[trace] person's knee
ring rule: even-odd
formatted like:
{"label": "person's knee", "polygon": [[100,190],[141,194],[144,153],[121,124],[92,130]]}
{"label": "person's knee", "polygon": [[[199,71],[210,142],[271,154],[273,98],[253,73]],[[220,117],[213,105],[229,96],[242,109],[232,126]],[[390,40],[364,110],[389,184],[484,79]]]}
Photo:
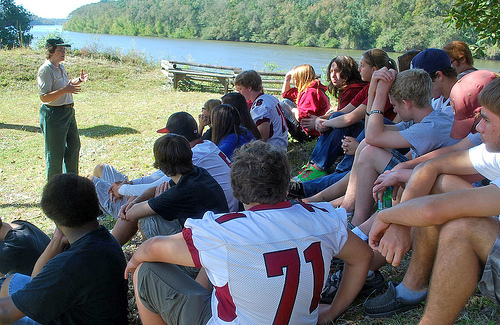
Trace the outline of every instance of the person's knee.
{"label": "person's knee", "polygon": [[13,276],[13,274],[11,274],[7,276],[2,285],[0,289],[0,297],[5,297],[9,296],[9,285],[11,280]]}
{"label": "person's knee", "polygon": [[99,164],[95,167],[93,172],[93,176],[97,177],[102,178],[102,172],[105,164],[103,163],[101,163]]}

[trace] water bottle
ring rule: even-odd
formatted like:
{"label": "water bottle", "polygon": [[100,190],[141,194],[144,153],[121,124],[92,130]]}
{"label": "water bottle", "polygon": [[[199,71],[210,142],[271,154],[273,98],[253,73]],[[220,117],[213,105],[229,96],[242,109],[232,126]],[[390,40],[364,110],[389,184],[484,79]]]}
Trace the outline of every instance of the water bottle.
{"label": "water bottle", "polygon": [[383,194],[382,200],[378,200],[378,207],[377,211],[380,211],[384,209],[389,208],[392,206],[392,196],[393,188],[391,187],[387,187]]}

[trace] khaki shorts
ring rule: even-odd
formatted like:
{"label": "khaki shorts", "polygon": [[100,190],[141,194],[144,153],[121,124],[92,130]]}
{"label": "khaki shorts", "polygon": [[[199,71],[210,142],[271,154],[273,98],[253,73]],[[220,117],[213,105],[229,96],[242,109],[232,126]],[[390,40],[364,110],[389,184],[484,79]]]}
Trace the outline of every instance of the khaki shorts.
{"label": "khaki shorts", "polygon": [[176,265],[164,263],[143,263],[138,271],[137,290],[139,298],[147,309],[161,316],[164,321],[170,325],[180,324],[201,325],[207,324],[212,315],[211,310],[211,292],[202,286],[186,274]]}

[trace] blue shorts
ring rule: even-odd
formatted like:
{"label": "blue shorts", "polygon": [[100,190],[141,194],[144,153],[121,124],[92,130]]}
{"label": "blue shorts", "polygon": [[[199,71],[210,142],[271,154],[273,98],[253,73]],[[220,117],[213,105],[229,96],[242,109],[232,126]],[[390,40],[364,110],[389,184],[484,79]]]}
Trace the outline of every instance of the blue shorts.
{"label": "blue shorts", "polygon": [[[31,277],[26,275],[16,273],[12,277],[10,281],[8,290],[9,296],[21,289],[24,288],[25,285],[31,281]],[[16,325],[39,325],[41,324],[37,322],[26,316],[11,324]]]}

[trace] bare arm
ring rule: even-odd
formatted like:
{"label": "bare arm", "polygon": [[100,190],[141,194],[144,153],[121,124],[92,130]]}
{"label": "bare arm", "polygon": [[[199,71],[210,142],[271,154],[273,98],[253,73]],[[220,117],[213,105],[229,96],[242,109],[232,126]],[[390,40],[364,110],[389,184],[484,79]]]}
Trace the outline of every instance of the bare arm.
{"label": "bare arm", "polygon": [[32,278],[36,277],[43,268],[48,261],[63,251],[64,249],[69,243],[67,239],[58,228],[56,228],[53,237],[42,254],[40,256],[35,264],[32,272],[31,277]]}
{"label": "bare arm", "polygon": [[195,266],[188,248],[182,233],[180,233],[170,236],[157,236],[149,239],[140,246],[134,254],[128,263],[124,275],[127,280],[130,271],[132,274],[140,264],[144,262],[161,262],[194,267]]}
{"label": "bare arm", "polygon": [[349,113],[342,115],[326,121],[322,124],[325,126],[339,128],[347,127],[364,119],[366,109],[366,105],[361,104],[361,105],[357,107]]}
{"label": "bare arm", "polygon": [[270,133],[270,123],[268,122],[264,122],[257,126],[257,128],[261,135],[262,141],[266,142],[270,137],[269,135]]}
{"label": "bare arm", "polygon": [[84,74],[82,69],[79,77],[71,80],[69,82],[65,87],[40,95],[40,98],[42,102],[50,102],[55,100],[63,95],[67,93],[79,93],[81,90],[81,85],[80,87],[81,82],[86,82],[88,79],[88,74]]}
{"label": "bare arm", "polygon": [[286,73],[284,81],[282,87],[282,93],[284,93],[291,89],[290,83],[292,75],[292,71],[294,70],[291,70]]}
{"label": "bare arm", "polygon": [[348,239],[341,251],[337,256],[345,262],[344,272],[341,281],[339,289],[331,305],[320,305],[320,311],[318,324],[327,324],[338,317],[352,302],[356,297],[364,284],[373,253],[369,246],[365,243],[348,229]]}
{"label": "bare arm", "polygon": [[10,295],[9,297],[0,298],[0,325],[7,324],[11,324],[25,316],[14,304]]}

